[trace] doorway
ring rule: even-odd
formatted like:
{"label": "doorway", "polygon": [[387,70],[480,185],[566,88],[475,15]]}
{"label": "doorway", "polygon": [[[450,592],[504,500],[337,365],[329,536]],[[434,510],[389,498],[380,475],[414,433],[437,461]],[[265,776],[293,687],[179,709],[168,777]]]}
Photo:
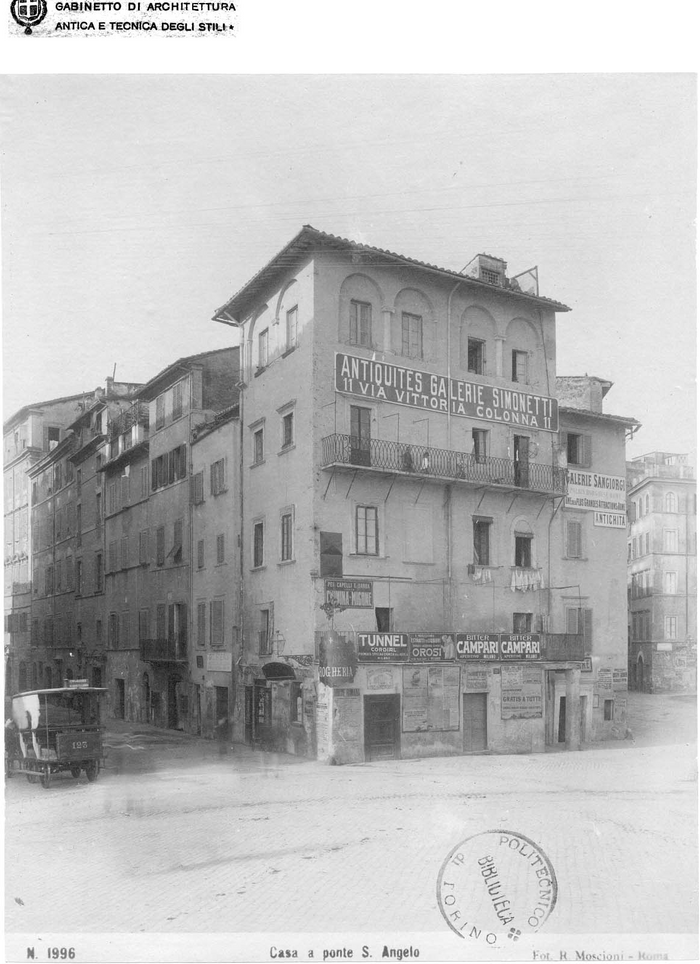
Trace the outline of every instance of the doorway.
{"label": "doorway", "polygon": [[253,686],[246,685],[244,692],[244,740],[246,744],[253,744]]}
{"label": "doorway", "polygon": [[115,717],[119,719],[125,719],[125,680],[122,678],[115,678]]}
{"label": "doorway", "polygon": [[585,696],[580,696],[580,745],[583,745],[587,740],[587,711],[588,697],[584,695]]}
{"label": "doorway", "polygon": [[384,759],[398,759],[400,755],[400,696],[397,694],[364,696],[364,734],[365,760],[369,762]]}
{"label": "doorway", "polygon": [[215,686],[215,700],[216,726],[221,728],[219,731],[220,739],[229,740],[229,691],[227,687]]}
{"label": "doorway", "polygon": [[463,698],[464,753],[483,751],[487,749],[487,693],[464,693]]}
{"label": "doorway", "polygon": [[565,743],[566,739],[566,696],[560,696],[559,699],[558,722],[557,733],[557,743]]}
{"label": "doorway", "polygon": [[173,729],[177,729],[179,722],[177,699],[177,685],[179,681],[179,677],[171,677],[168,678],[167,689],[167,727]]}
{"label": "doorway", "polygon": [[514,480],[516,486],[528,488],[529,484],[529,449],[530,439],[526,436],[514,435]]}
{"label": "doorway", "polygon": [[643,655],[639,652],[636,665],[636,689],[640,692],[645,692],[644,667],[644,662]]}

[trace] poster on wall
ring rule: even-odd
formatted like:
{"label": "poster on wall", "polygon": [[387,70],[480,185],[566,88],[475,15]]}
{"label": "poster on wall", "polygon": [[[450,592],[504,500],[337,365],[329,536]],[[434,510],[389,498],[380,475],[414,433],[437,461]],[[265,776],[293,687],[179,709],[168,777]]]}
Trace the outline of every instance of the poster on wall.
{"label": "poster on wall", "polygon": [[[626,525],[626,498],[627,486],[625,477],[603,475],[590,471],[567,469],[567,491],[565,507],[595,512],[597,517],[594,524],[623,529]],[[622,525],[620,517],[624,517],[625,521]]]}
{"label": "poster on wall", "polygon": [[361,714],[362,703],[359,690],[344,689],[336,692],[334,702],[334,741],[344,743],[359,742],[361,735]]}
{"label": "poster on wall", "polygon": [[464,670],[464,692],[483,692],[487,691],[488,687],[487,681],[488,673],[486,669],[474,668],[467,665]]}
{"label": "poster on wall", "polygon": [[442,667],[436,666],[428,668],[428,726],[430,730],[438,730],[442,731],[459,729],[459,694],[460,670],[459,666],[451,667]]}
{"label": "poster on wall", "polygon": [[410,653],[409,657],[411,661],[438,661],[454,659],[456,654],[454,634],[428,633],[410,633],[409,637]]}
{"label": "poster on wall", "polygon": [[366,671],[367,683],[367,689],[372,691],[381,690],[391,690],[393,687],[393,677],[391,668],[386,669],[379,667],[367,667]]}
{"label": "poster on wall", "polygon": [[404,668],[403,679],[403,715],[402,728],[404,732],[419,732],[428,730],[428,667]]}
{"label": "poster on wall", "polygon": [[625,668],[613,668],[612,673],[612,686],[614,690],[621,689],[627,690],[628,686],[628,670],[626,666]]}
{"label": "poster on wall", "polygon": [[541,668],[528,666],[509,666],[503,665],[501,669],[501,719],[522,719],[543,717],[543,674]]}
{"label": "poster on wall", "polygon": [[612,691],[613,687],[613,671],[611,668],[599,667],[597,675],[597,684],[599,691]]}

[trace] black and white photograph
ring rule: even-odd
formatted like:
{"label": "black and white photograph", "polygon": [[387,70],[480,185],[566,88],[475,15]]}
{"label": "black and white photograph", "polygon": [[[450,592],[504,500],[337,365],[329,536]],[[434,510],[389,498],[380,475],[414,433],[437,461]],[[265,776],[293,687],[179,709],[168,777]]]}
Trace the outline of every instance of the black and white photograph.
{"label": "black and white photograph", "polygon": [[5,955],[10,962],[664,961],[697,959],[696,265],[697,76],[683,71],[435,73],[277,72],[71,72],[0,74],[4,451]]}

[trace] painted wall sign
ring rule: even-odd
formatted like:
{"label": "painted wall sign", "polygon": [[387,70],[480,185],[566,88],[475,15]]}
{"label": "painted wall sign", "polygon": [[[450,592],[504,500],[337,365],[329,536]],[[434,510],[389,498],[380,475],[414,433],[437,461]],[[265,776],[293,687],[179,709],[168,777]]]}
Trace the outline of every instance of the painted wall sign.
{"label": "painted wall sign", "polygon": [[325,579],[325,600],[326,604],[351,608],[373,608],[373,581],[363,580],[337,579]]}
{"label": "painted wall sign", "polygon": [[457,379],[337,352],[335,360],[336,388],[338,392],[476,419],[531,427],[553,432],[558,431],[558,404],[556,398]]}
{"label": "painted wall sign", "polygon": [[[624,527],[626,527],[626,481],[624,477],[609,476],[577,469],[567,469],[567,492],[565,500],[565,507],[597,512],[602,515],[609,514],[625,515]],[[600,522],[599,524],[612,525]]]}
{"label": "painted wall sign", "polygon": [[501,719],[514,719],[537,718],[542,717],[543,711],[543,672],[539,667],[519,666],[503,666],[501,674]]}
{"label": "painted wall sign", "polygon": [[391,669],[386,669],[371,667],[366,667],[367,681],[367,688],[370,690],[384,690],[393,688],[393,677]]}
{"label": "painted wall sign", "polygon": [[344,638],[332,630],[323,633],[319,641],[319,679],[327,685],[335,688],[346,685],[354,680],[357,663],[357,658],[352,640]]}
{"label": "painted wall sign", "polygon": [[617,528],[626,529],[627,525],[627,519],[626,514],[595,511],[594,516],[594,525],[596,526]]}
{"label": "painted wall sign", "polygon": [[544,642],[539,634],[456,634],[456,651],[458,659],[489,660],[539,660],[547,658]]}
{"label": "painted wall sign", "polygon": [[407,633],[389,633],[369,632],[357,634],[359,660],[371,662],[388,662],[407,661],[409,648],[409,638]]}
{"label": "painted wall sign", "polygon": [[231,672],[232,668],[232,654],[229,652],[211,652],[206,654],[206,667],[207,671]]}

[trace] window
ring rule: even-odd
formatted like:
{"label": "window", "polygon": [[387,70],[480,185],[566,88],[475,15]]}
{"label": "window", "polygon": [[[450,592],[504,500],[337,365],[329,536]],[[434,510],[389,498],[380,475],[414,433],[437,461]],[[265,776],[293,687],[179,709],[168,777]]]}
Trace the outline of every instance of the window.
{"label": "window", "polygon": [[225,470],[225,460],[223,458],[211,464],[210,471],[210,476],[211,494],[217,495],[226,491]]}
{"label": "window", "polygon": [[575,521],[567,521],[566,526],[566,557],[578,559],[582,558],[582,537],[583,527],[581,522]]}
{"label": "window", "polygon": [[130,476],[121,476],[121,506],[127,506],[130,504]]}
{"label": "window", "polygon": [[664,574],[664,593],[669,594],[677,594],[677,573],[674,571],[666,571]]}
{"label": "window", "polygon": [[121,538],[121,568],[124,569],[128,568],[129,561],[128,558],[128,537],[125,536]]}
{"label": "window", "polygon": [[301,682],[292,681],[290,687],[290,722],[297,723],[303,723],[303,701],[302,686]]}
{"label": "window", "polygon": [[488,455],[488,431],[479,429],[472,429],[472,438],[473,456],[477,462],[485,462]]}
{"label": "window", "polygon": [[293,530],[292,523],[292,512],[286,512],[282,514],[280,522],[280,558],[282,562],[292,560],[293,556],[292,534]]}
{"label": "window", "polygon": [[566,633],[570,635],[579,635],[583,636],[584,648],[584,654],[590,654],[592,646],[592,609],[588,608],[570,606],[566,608]]}
{"label": "window", "polygon": [[119,615],[113,612],[109,614],[108,623],[108,647],[111,649],[116,649],[119,644]]}
{"label": "window", "polygon": [[156,430],[157,430],[163,427],[165,422],[165,395],[159,395],[156,400]]}
{"label": "window", "polygon": [[165,562],[165,526],[161,526],[156,529],[156,566],[163,566]]}
{"label": "window", "polygon": [[286,313],[286,347],[288,351],[297,346],[298,320],[298,309],[296,305]]}
{"label": "window", "polygon": [[515,534],[515,553],[514,566],[522,568],[531,568],[532,564],[532,536],[528,534]]}
{"label": "window", "polygon": [[676,513],[678,510],[678,503],[676,494],[673,492],[666,492],[664,499],[664,511],[670,513]]}
{"label": "window", "polygon": [[217,535],[216,540],[216,554],[217,564],[223,564],[225,561],[225,537],[223,533]]}
{"label": "window", "polygon": [[182,414],[182,407],[183,387],[183,383],[178,383],[173,388],[173,420],[180,418]]}
{"label": "window", "polygon": [[648,532],[644,534],[644,548],[645,554],[650,554],[650,533]]}
{"label": "window", "polygon": [[259,648],[259,655],[270,655],[272,648],[270,610],[266,608],[260,610]]}
{"label": "window", "polygon": [[268,362],[269,342],[269,329],[266,329],[259,333],[258,340],[258,368],[261,369],[267,366]]}
{"label": "window", "polygon": [[254,524],[253,533],[253,567],[256,568],[263,566],[264,562],[264,522],[258,522]]}
{"label": "window", "polygon": [[53,594],[54,588],[54,569],[51,565],[46,567],[45,572],[45,595]]}
{"label": "window", "polygon": [[187,474],[187,454],[186,445],[182,444],[169,452],[161,455],[151,461],[151,488],[154,490],[185,478]]}
{"label": "window", "polygon": [[139,610],[138,623],[139,642],[150,639],[150,610],[146,608]]}
{"label": "window", "polygon": [[613,721],[613,708],[614,702],[611,698],[610,700],[604,700],[604,714],[603,712],[604,721]]}
{"label": "window", "polygon": [[253,435],[253,464],[258,464],[264,461],[264,432],[263,428],[258,428]]}
{"label": "window", "polygon": [[187,605],[183,603],[173,603],[168,606],[168,639],[170,643],[174,645],[176,653],[180,656],[185,655],[187,642]]}
{"label": "window", "polygon": [[673,529],[664,529],[663,534],[663,538],[664,552],[678,552],[678,530]]}
{"label": "window", "polygon": [[419,359],[423,357],[423,321],[421,316],[403,312],[402,315],[402,354],[409,357]]}
{"label": "window", "polygon": [[103,624],[101,619],[97,619],[95,625],[95,640],[98,647],[102,647],[102,628]]}
{"label": "window", "polygon": [[141,467],[140,477],[141,475],[141,497],[145,499],[148,495],[148,464]]}
{"label": "window", "polygon": [[468,338],[467,347],[467,370],[473,373],[484,374],[485,368],[485,342],[474,338]]}
{"label": "window", "polygon": [[203,568],[205,564],[205,544],[204,540],[198,540],[197,547],[197,565],[199,569]]}
{"label": "window", "polygon": [[183,557],[183,524],[182,520],[175,520],[173,527],[173,547],[171,551],[174,564],[181,564]]}
{"label": "window", "polygon": [[123,611],[120,616],[119,643],[120,647],[124,649],[128,649],[130,636],[129,628],[130,616],[129,611]]}
{"label": "window", "polygon": [[490,565],[490,528],[493,520],[485,519],[473,518],[473,556],[475,565],[486,566]]}
{"label": "window", "polygon": [[372,319],[372,309],[370,304],[353,300],[350,304],[350,319],[349,340],[350,344],[360,346],[371,347],[372,339],[371,325]]}
{"label": "window", "polygon": [[512,381],[522,383],[527,382],[528,355],[526,351],[512,350]]}
{"label": "window", "polygon": [[282,416],[282,448],[288,448],[294,444],[294,415],[292,411]]}
{"label": "window", "polygon": [[149,558],[148,548],[149,536],[149,529],[139,531],[139,564],[141,565],[148,564]]}
{"label": "window", "polygon": [[82,564],[82,560],[76,560],[75,581],[75,591],[78,596],[82,594],[83,587]]}
{"label": "window", "polygon": [[102,521],[102,493],[98,490],[95,495],[95,517],[96,525],[99,526]]}
{"label": "window", "polygon": [[62,581],[62,575],[63,565],[62,560],[58,559],[55,565],[55,592],[61,592],[63,588]]}
{"label": "window", "polygon": [[200,504],[204,502],[203,487],[204,472],[200,471],[192,475],[190,481],[190,494],[192,504]]}
{"label": "window", "polygon": [[666,616],[664,619],[664,638],[667,640],[673,640],[677,639],[677,616]]}
{"label": "window", "polygon": [[356,512],[355,523],[356,553],[366,555],[378,555],[378,509],[374,506],[356,506]]}
{"label": "window", "polygon": [[342,533],[328,532],[320,531],[320,575],[324,577],[343,576],[343,562]]}
{"label": "window", "polygon": [[76,544],[79,548],[82,543],[82,504],[78,504],[76,508]]}
{"label": "window", "polygon": [[532,632],[532,613],[526,612],[513,612],[513,632],[516,634],[524,634]]}
{"label": "window", "polygon": [[375,615],[377,630],[379,632],[391,632],[392,628],[393,609],[385,607],[375,607]]}
{"label": "window", "polygon": [[565,442],[568,464],[587,466],[591,466],[591,447],[592,437],[589,435],[584,435],[572,433],[562,433],[565,437]]}
{"label": "window", "polygon": [[95,592],[98,593],[103,591],[104,585],[104,574],[103,557],[102,553],[96,553],[95,560]]}
{"label": "window", "polygon": [[222,647],[224,643],[224,600],[218,599],[211,602],[211,616],[210,620],[211,628],[211,647]]}
{"label": "window", "polygon": [[201,647],[205,647],[206,643],[206,602],[197,602],[197,631],[196,638],[197,646]]}
{"label": "window", "polygon": [[156,631],[157,639],[164,640],[167,638],[167,608],[165,604],[159,603],[156,606]]}
{"label": "window", "polygon": [[107,571],[111,573],[115,572],[117,569],[117,543],[116,540],[109,543],[108,547],[108,567]]}

